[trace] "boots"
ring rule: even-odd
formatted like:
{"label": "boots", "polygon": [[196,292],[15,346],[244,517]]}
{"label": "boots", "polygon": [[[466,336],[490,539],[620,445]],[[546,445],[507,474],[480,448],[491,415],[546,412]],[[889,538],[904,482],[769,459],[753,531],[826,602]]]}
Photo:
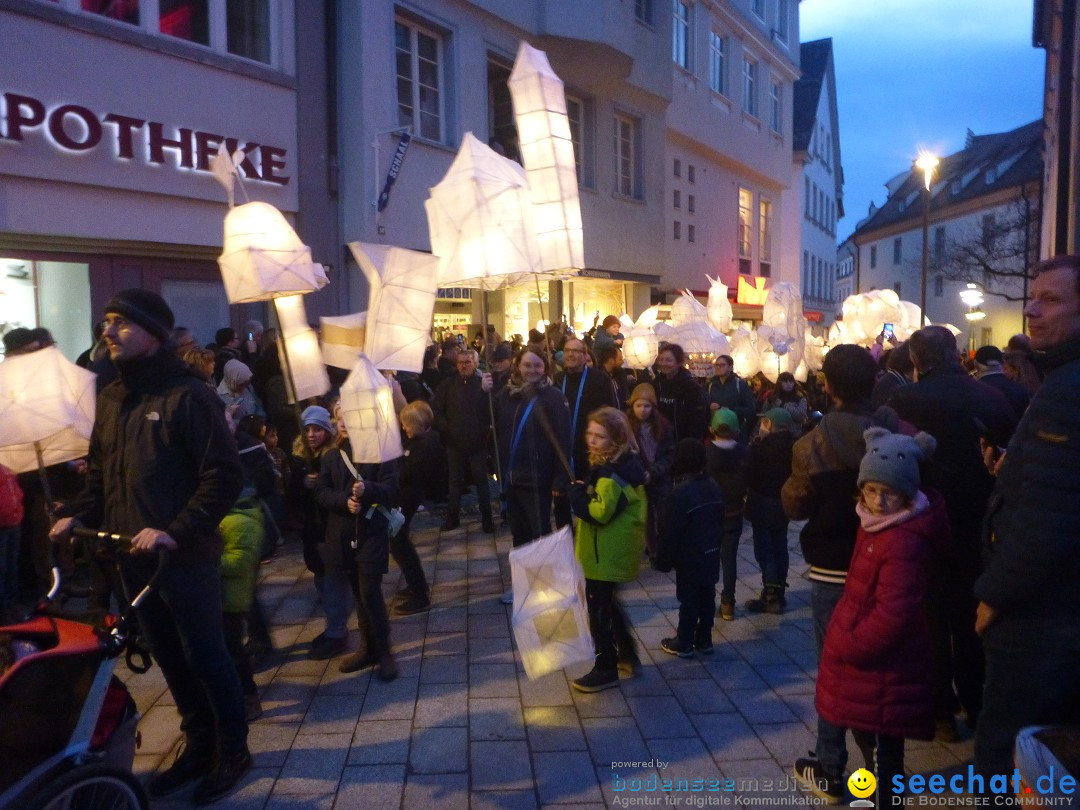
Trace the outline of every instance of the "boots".
{"label": "boots", "polygon": [[758,598],[748,600],[745,604],[746,609],[752,613],[766,613],[774,615],[782,615],[786,602],[784,595],[785,587],[781,585],[766,585]]}
{"label": "boots", "polygon": [[440,528],[441,531],[448,531],[456,529],[460,527],[460,514],[458,510],[449,510],[447,516]]}

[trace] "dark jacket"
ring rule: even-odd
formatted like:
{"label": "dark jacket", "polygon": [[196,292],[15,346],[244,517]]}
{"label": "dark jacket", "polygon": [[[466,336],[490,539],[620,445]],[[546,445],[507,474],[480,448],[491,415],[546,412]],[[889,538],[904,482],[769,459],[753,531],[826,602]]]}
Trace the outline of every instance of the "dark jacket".
{"label": "dark jacket", "polygon": [[[497,436],[500,462],[503,468],[502,486],[517,486],[565,491],[570,478],[552,446],[552,442],[542,423],[541,409],[563,454],[568,458],[571,445],[570,416],[566,401],[561,392],[544,380],[539,386],[511,384],[501,391],[496,399]],[[524,425],[521,430],[515,453],[511,452],[517,432],[524,419]],[[529,406],[535,399],[535,404],[530,411]]]}
{"label": "dark jacket", "polygon": [[707,388],[707,399],[709,404],[715,403],[721,407],[727,407],[737,415],[741,426],[745,435],[749,423],[753,420],[756,410],[754,396],[747,382],[732,372],[723,383],[715,376],[710,381]]}
{"label": "dark jacket", "polygon": [[179,545],[171,564],[218,562],[223,551],[218,526],[238,498],[243,480],[236,444],[230,435],[220,399],[199,377],[170,352],[162,350],[152,357],[122,364],[119,379],[106,387],[98,397],[96,418],[90,441],[85,488],[78,498],[63,511],[85,525],[123,534],[134,534],[147,527],[164,531]]}
{"label": "dark jacket", "polygon": [[663,374],[658,374],[653,384],[657,395],[659,410],[671,423],[675,431],[676,442],[684,438],[691,438],[697,441],[704,439],[708,423],[708,410],[703,391],[688,370],[680,367],[674,377],[670,379]]}
{"label": "dark jacket", "polygon": [[795,437],[790,430],[772,432],[752,442],[749,448],[747,515],[752,522],[780,528],[787,525],[787,517],[783,511],[780,499],[781,489],[791,473],[793,449]]}
{"label": "dark jacket", "polygon": [[706,462],[706,471],[718,485],[722,492],[725,503],[727,517],[733,517],[743,513],[747,494],[749,455],[749,450],[745,445],[733,440],[716,440],[705,444]]}
{"label": "dark jacket", "polygon": [[[387,511],[398,504],[398,460],[374,464],[354,464],[355,469],[365,484],[365,491],[360,501],[361,509],[358,515],[349,513],[347,503],[356,480],[339,452],[332,451],[323,456],[319,480],[315,492],[317,502],[327,512],[326,533],[326,546],[337,545],[346,561],[351,554],[358,570],[366,574],[385,574],[388,569],[388,520],[380,506]],[[351,454],[351,448],[347,442],[340,448],[347,454]],[[354,552],[351,545],[355,541],[356,545]]]}
{"label": "dark jacket", "polygon": [[816,428],[793,443],[792,474],[780,490],[784,512],[792,520],[808,520],[800,533],[800,542],[804,558],[810,566],[809,579],[838,584],[843,584],[854,547],[859,521],[855,511],[858,471],[865,449],[863,432],[876,423],[867,407],[838,410],[826,414]]}
{"label": "dark jacket", "polygon": [[1017,420],[1022,417],[1028,405],[1030,398],[1027,390],[1024,386],[1008,377],[1002,371],[987,373],[977,377],[978,381],[994,388],[1000,392],[1010,404]]}
{"label": "dark jacket", "polygon": [[1046,379],[1031,401],[1009,445],[987,509],[983,535],[986,567],[975,586],[975,595],[999,612],[1003,618],[1036,617],[1049,624],[1060,618],[1074,623],[1080,616],[1080,470],[1080,337],[1055,347],[1045,354]]}
{"label": "dark jacket", "polygon": [[969,376],[959,364],[952,364],[920,373],[917,383],[899,388],[888,401],[901,418],[933,436],[938,444],[932,458],[923,464],[922,484],[940,492],[945,500],[956,540],[954,552],[960,558],[977,564],[979,555],[978,542],[982,520],[994,482],[984,465],[978,439],[985,435],[995,445],[1004,447],[1016,424],[1011,406],[999,392]]}
{"label": "dark jacket", "polygon": [[588,451],[585,440],[589,413],[602,406],[615,406],[615,395],[610,376],[600,368],[586,368],[581,372],[568,373],[564,372],[556,376],[553,386],[562,392],[567,401],[571,419],[571,428],[573,436],[573,468],[576,478],[583,478],[588,472]]}
{"label": "dark jacket", "polygon": [[[655,456],[650,463],[642,453],[642,460],[649,478],[646,488],[646,492],[651,508],[655,508],[667,497],[671,489],[671,469],[674,457],[675,442],[674,431],[670,424],[661,417],[661,436],[656,442]],[[640,447],[642,443],[640,435],[642,431],[651,431],[651,427],[646,424],[639,423],[639,428],[635,432]]]}
{"label": "dark jacket", "polygon": [[943,498],[930,491],[927,510],[900,524],[872,533],[860,528],[844,591],[828,625],[818,677],[816,704],[819,715],[833,725],[911,739],[931,739],[934,728],[933,667],[927,663],[934,659],[929,630],[922,612],[933,558],[948,547],[949,525]]}
{"label": "dark jacket", "polygon": [[[723,493],[707,472],[691,476],[680,476],[666,502],[653,564],[658,571],[666,572],[675,569],[677,577],[697,580],[707,572],[718,572],[719,551],[725,508]],[[714,574],[712,584],[717,581]]]}
{"label": "dark jacket", "polygon": [[446,446],[465,454],[471,454],[484,451],[490,422],[490,409],[487,393],[481,388],[482,376],[478,371],[466,378],[457,373],[441,382],[436,390],[432,405],[435,419],[434,424]]}
{"label": "dark jacket", "polygon": [[412,438],[404,438],[403,443],[404,454],[399,463],[400,500],[403,510],[414,510],[426,499],[438,499],[445,496],[447,485],[447,464],[444,450],[438,432],[431,430]]}

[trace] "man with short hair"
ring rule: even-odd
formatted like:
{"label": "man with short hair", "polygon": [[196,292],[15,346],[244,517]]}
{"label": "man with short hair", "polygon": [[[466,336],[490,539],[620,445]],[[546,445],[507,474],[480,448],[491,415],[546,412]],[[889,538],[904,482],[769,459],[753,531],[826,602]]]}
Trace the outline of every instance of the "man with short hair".
{"label": "man with short hair", "polygon": [[[810,568],[812,622],[817,657],[820,662],[826,628],[843,590],[860,523],[856,511],[858,469],[865,451],[864,431],[891,414],[873,414],[869,402],[878,366],[866,349],[849,343],[831,348],[824,360],[825,389],[835,404],[814,429],[797,441],[793,448],[791,475],[780,490],[783,509],[790,520],[807,520],[799,536],[803,555]],[[830,804],[838,804],[843,795],[843,775],[847,760],[846,729],[818,719],[815,757],[796,760],[793,773],[803,786]]]}
{"label": "man with short hair", "polygon": [[961,364],[954,334],[943,326],[928,326],[913,333],[907,343],[917,379],[913,384],[898,388],[887,402],[905,420],[934,437],[938,446],[932,457],[923,464],[923,486],[938,491],[945,500],[953,535],[952,548],[940,555],[929,585],[927,604],[936,665],[935,704],[936,736],[947,743],[957,740],[955,713],[959,707],[965,711],[967,724],[974,729],[981,709],[983,685],[983,654],[973,628],[976,604],[971,590],[981,570],[979,543],[982,521],[993,482],[983,462],[980,437],[994,446],[1005,446],[1016,420],[1011,407],[999,392],[969,376]]}
{"label": "man with short hair", "polygon": [[984,702],[975,738],[975,767],[980,774],[1012,773],[1012,746],[1021,727],[1038,724],[1080,725],[1080,539],[1080,255],[1062,255],[1040,263],[1030,287],[1030,299],[1025,310],[1032,347],[1040,353],[1046,376],[1017,426],[1000,469],[983,526],[985,567],[974,588],[979,601],[975,628],[982,636],[986,659]]}
{"label": "man with short hair", "polygon": [[215,341],[216,347],[214,375],[213,377],[215,385],[220,385],[223,378],[225,364],[232,359],[241,359],[240,342],[234,329],[230,327],[225,327],[218,330],[215,334]]}
{"label": "man with short hair", "polygon": [[236,501],[244,482],[236,446],[229,432],[220,400],[204,382],[174,355],[169,337],[174,315],[160,295],[140,289],[121,290],[105,307],[104,339],[120,377],[104,389],[97,399],[97,416],[91,436],[85,487],[77,499],[65,505],[51,533],[56,540],[69,538],[74,527],[83,525],[132,536],[132,554],[119,557],[120,573],[129,598],[140,591],[157,567],[152,551],[169,551],[169,560],[153,590],[137,608],[138,621],[176,703],[187,744],[171,767],[149,780],[151,797],[170,795],[197,778],[195,804],[209,803],[229,793],[251,766],[242,687],[223,638],[220,572],[222,540],[217,527]]}
{"label": "man with short hair", "polygon": [[976,370],[976,379],[985,384],[995,388],[1006,398],[1013,410],[1017,419],[1021,417],[1026,409],[1030,398],[1028,393],[1024,386],[1006,376],[1003,369],[1003,353],[998,347],[987,345],[979,348],[974,355]]}
{"label": "man with short hair", "polygon": [[622,368],[623,360],[623,352],[619,346],[611,344],[593,350],[597,367],[601,368],[610,377],[615,407],[620,410],[624,410],[629,398],[628,386],[626,380],[626,369]]}
{"label": "man with short hair", "polygon": [[490,498],[486,450],[491,411],[478,367],[478,356],[475,350],[467,349],[456,352],[456,376],[443,380],[436,390],[433,405],[435,424],[446,449],[449,475],[448,514],[440,530],[447,531],[460,527],[460,503],[464,490],[470,483],[476,486],[483,532],[495,533]]}

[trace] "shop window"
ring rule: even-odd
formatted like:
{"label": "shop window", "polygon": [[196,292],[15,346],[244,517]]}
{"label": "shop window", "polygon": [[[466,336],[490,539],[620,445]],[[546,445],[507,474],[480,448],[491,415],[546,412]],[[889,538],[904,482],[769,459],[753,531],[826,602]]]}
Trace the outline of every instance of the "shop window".
{"label": "shop window", "polygon": [[90,303],[89,264],[70,262],[36,261],[13,258],[0,258],[0,331],[5,333],[17,327],[33,328],[42,327],[49,329],[63,355],[73,362],[91,344],[91,327],[93,320]]}

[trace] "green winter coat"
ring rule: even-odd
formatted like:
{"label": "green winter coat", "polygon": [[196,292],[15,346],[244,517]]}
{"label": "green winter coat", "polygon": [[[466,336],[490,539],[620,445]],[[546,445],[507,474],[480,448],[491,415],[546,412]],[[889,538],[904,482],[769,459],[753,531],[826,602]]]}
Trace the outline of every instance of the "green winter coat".
{"label": "green winter coat", "polygon": [[220,566],[222,589],[222,610],[226,613],[247,613],[252,603],[264,530],[263,513],[256,501],[246,499],[237,503],[221,522],[220,530],[224,543]]}
{"label": "green winter coat", "polygon": [[628,454],[614,464],[605,465],[592,471],[589,484],[573,484],[570,493],[571,505],[578,519],[575,534],[575,552],[586,579],[613,582],[626,582],[636,580],[645,545],[647,503],[644,484],[644,469],[637,454]]}

